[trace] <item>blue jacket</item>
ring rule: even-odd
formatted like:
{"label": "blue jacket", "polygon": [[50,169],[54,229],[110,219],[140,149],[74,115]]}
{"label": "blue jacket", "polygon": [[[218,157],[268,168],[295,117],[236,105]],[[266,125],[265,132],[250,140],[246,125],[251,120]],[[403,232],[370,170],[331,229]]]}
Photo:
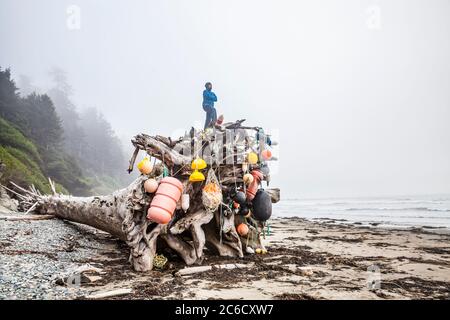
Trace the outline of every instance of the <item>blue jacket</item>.
{"label": "blue jacket", "polygon": [[203,92],[203,106],[209,106],[214,107],[214,102],[218,101],[216,96],[212,91],[205,89]]}

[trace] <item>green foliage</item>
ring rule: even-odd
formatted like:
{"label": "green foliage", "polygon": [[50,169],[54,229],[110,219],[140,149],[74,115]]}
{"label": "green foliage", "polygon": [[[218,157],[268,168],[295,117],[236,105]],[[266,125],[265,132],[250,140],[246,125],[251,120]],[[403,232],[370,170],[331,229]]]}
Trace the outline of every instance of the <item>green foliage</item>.
{"label": "green foliage", "polygon": [[27,186],[34,184],[36,188],[44,192],[49,193],[50,191],[50,187],[45,177],[41,171],[34,169],[39,166],[35,163],[31,165],[24,163],[13,155],[14,154],[19,155],[20,158],[23,154],[22,151],[12,148],[6,148],[0,145],[0,158],[5,166],[2,172],[2,175],[0,179],[0,182],[5,185],[12,181],[22,186]]}
{"label": "green foliage", "polygon": [[41,162],[40,156],[36,146],[19,131],[6,121],[0,117],[0,145],[7,145],[18,149],[26,153],[30,156],[36,161]]}
{"label": "green foliage", "polygon": [[52,74],[55,85],[46,95],[31,93],[25,97],[21,97],[9,69],[4,70],[0,69],[0,143],[2,151],[0,160],[6,165],[3,175],[2,180],[9,179],[25,187],[32,183],[41,191],[49,192],[48,177],[55,181],[58,189],[76,195],[89,195],[93,193],[107,193],[122,186],[126,183],[124,169],[127,165],[126,160],[123,155],[122,147],[110,125],[102,115],[94,108],[88,109],[80,115],[71,100],[71,88],[63,71],[55,69]]}

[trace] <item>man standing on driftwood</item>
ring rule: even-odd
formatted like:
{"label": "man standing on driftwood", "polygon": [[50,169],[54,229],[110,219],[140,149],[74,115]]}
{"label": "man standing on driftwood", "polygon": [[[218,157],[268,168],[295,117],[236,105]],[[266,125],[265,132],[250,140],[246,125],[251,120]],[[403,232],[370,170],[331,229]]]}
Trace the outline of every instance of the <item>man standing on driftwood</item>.
{"label": "man standing on driftwood", "polygon": [[206,118],[204,128],[205,129],[209,127],[214,126],[217,120],[217,115],[215,107],[214,109],[214,104],[217,100],[216,94],[212,92],[212,85],[209,81],[205,85],[205,89],[203,92],[203,105],[202,103],[203,108],[206,113]]}

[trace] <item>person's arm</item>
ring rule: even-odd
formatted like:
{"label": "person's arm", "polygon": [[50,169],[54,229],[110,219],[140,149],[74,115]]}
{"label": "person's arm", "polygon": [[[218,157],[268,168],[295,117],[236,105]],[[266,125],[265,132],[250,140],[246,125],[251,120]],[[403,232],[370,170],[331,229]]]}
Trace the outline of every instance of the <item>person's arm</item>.
{"label": "person's arm", "polygon": [[217,97],[216,96],[213,92],[209,91],[205,91],[204,93],[204,97],[208,100],[215,101],[213,102],[217,101]]}

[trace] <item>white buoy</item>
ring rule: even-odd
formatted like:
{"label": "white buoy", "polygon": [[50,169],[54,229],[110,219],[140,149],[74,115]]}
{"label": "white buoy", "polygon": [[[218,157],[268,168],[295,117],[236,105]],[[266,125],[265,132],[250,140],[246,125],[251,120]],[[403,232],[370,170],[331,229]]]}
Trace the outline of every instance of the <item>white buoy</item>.
{"label": "white buoy", "polygon": [[189,208],[190,204],[189,194],[183,194],[181,198],[181,207],[185,213]]}

